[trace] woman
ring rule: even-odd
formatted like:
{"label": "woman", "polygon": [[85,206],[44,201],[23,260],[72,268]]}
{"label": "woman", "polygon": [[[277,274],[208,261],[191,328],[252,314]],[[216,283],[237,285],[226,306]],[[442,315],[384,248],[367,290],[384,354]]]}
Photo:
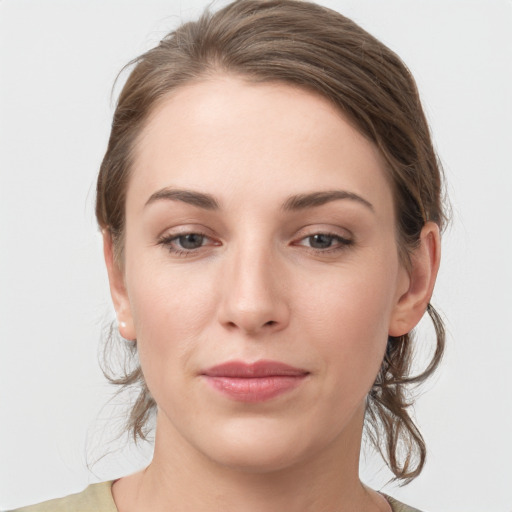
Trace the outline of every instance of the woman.
{"label": "woman", "polygon": [[[442,324],[430,302],[440,260],[440,231],[445,220],[441,204],[441,174],[412,77],[396,55],[348,19],[323,7],[294,0],[241,0],[178,29],[137,60],[118,102],[108,148],[98,177],[96,214],[103,234],[105,258],[119,331],[129,350],[136,350],[141,366],[115,381],[126,386],[138,382],[142,389],[129,420],[135,437],[145,437],[148,417],[156,411],[155,453],[152,463],[142,472],[88,488],[82,493],[27,510],[233,510],[327,510],[401,511],[414,510],[364,486],[357,475],[363,424],[397,478],[405,483],[419,474],[425,461],[425,444],[409,413],[406,385],[423,381],[439,364],[445,339]],[[438,344],[430,365],[418,376],[409,375],[412,351],[410,333],[427,310],[434,323]]]}

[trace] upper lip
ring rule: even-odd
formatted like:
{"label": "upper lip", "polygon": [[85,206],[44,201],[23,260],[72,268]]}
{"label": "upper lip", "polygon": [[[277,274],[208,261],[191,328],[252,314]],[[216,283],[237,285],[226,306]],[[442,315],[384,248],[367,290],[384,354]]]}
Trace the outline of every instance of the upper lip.
{"label": "upper lip", "polygon": [[213,377],[248,378],[257,378],[273,376],[303,376],[308,374],[309,372],[303,369],[294,367],[281,362],[273,361],[262,360],[252,363],[248,363],[241,361],[230,361],[214,366],[203,371],[202,375]]}

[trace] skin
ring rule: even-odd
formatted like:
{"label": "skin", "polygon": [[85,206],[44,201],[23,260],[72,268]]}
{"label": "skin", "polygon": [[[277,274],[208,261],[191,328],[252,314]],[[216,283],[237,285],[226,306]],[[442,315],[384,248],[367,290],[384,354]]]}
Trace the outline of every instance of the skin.
{"label": "skin", "polygon": [[[110,237],[105,231],[105,257],[122,337],[137,340],[140,361],[149,388],[158,405],[155,456],[148,469],[115,482],[112,493],[120,511],[282,511],[391,510],[385,499],[359,482],[358,465],[366,396],[381,365],[388,335],[400,335],[411,330],[422,317],[431,295],[439,263],[439,233],[436,224],[426,223],[409,271],[401,264],[396,240],[393,198],[384,162],[376,147],[358,132],[326,99],[286,84],[252,84],[235,77],[220,76],[175,90],[152,114],[138,141],[134,166],[127,193],[124,261],[120,267],[114,262]],[[234,360],[253,362],[265,358],[307,370],[308,376],[293,390],[261,403],[235,402],[206,384],[201,372],[214,365]],[[282,210],[290,196],[337,190],[353,196],[293,210]],[[206,209],[182,200],[154,197],[175,189],[211,194],[219,209]],[[199,233],[192,248],[183,248],[189,233]]]}

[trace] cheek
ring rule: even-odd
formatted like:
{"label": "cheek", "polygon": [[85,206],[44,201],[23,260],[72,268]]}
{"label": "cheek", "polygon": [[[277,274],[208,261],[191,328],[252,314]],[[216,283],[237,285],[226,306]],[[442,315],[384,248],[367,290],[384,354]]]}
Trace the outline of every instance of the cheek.
{"label": "cheek", "polygon": [[214,304],[208,282],[201,278],[201,274],[196,272],[181,271],[150,262],[139,262],[129,281],[129,297],[136,332],[139,358],[149,387],[155,393],[154,387],[170,386],[182,371],[188,369],[190,356],[196,346],[201,343],[212,317]]}
{"label": "cheek", "polygon": [[341,268],[322,281],[311,282],[309,286],[297,291],[298,303],[303,305],[302,310],[298,310],[297,315],[302,318],[303,324],[301,328],[307,340],[315,340],[315,349],[319,352],[330,386],[337,388],[347,396],[346,390],[353,390],[353,396],[359,397],[367,392],[373,383],[382,361],[387,342],[389,323],[394,304],[398,264],[393,260],[386,261],[381,257],[372,258],[372,263],[350,268]]}

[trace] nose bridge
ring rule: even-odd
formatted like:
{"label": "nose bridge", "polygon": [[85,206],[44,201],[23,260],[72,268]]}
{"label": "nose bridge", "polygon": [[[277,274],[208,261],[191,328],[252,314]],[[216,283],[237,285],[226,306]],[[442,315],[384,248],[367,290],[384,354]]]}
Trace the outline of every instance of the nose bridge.
{"label": "nose bridge", "polygon": [[224,273],[224,294],[220,312],[221,322],[231,328],[238,328],[243,331],[253,333],[261,331],[278,330],[286,326],[288,322],[288,307],[280,278],[280,267],[276,251],[268,240],[265,244],[254,237],[250,240],[240,241],[230,250],[223,269]]}

